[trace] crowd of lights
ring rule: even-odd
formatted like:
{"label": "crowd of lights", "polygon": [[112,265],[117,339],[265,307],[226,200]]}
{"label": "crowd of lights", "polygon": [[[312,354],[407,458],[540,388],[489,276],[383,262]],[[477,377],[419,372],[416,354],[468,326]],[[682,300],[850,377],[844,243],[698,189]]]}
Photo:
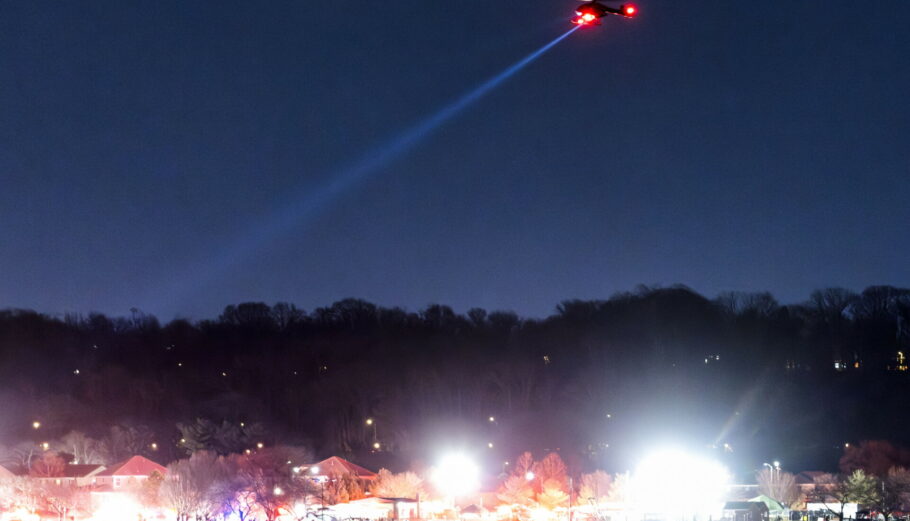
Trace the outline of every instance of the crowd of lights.
{"label": "crowd of lights", "polygon": [[[665,449],[653,453],[642,460],[632,475],[627,497],[624,501],[627,512],[647,517],[656,514],[669,521],[701,521],[717,517],[722,507],[722,501],[729,488],[729,472],[719,462],[675,449]],[[430,477],[436,491],[451,503],[441,511],[454,505],[455,500],[475,493],[480,487],[480,468],[467,454],[454,452],[443,456],[431,470]],[[122,521],[126,519],[149,519],[157,515],[143,510],[138,501],[128,494],[106,493],[96,505],[96,509],[87,519],[93,521]],[[307,510],[308,505],[298,503],[290,496],[288,504],[282,507],[281,519],[298,519],[296,512]],[[307,473],[314,482],[324,484],[326,477],[320,475],[321,469],[317,466],[304,467],[296,466],[292,468],[293,474]],[[37,521],[38,517],[23,510],[0,515],[0,520]],[[526,512],[531,521],[545,521],[553,518],[553,511],[537,507]],[[288,492],[276,485],[271,491],[274,496],[283,496]],[[523,476],[530,483],[538,477],[531,470]],[[764,465],[779,469],[780,463],[775,461]],[[364,421],[367,426],[375,426],[374,420],[370,417]],[[40,422],[34,421],[33,428],[41,428]],[[489,421],[494,423],[495,417],[489,416]],[[257,447],[261,449],[265,445],[258,442]],[[355,508],[368,508],[362,504]]]}

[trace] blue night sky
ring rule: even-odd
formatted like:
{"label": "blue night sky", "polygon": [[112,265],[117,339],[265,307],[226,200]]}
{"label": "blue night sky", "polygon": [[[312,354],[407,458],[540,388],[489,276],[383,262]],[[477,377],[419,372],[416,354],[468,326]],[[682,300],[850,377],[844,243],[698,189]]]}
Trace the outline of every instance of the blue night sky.
{"label": "blue night sky", "polygon": [[641,16],[579,31],[400,156],[350,183],[330,185],[349,165],[375,157],[402,132],[566,31],[576,3],[570,0],[334,2],[310,1],[0,1],[0,307],[26,307],[49,313],[99,311],[121,315],[134,306],[163,318],[216,316],[226,303],[291,301],[308,310],[348,296],[415,309],[436,301],[461,311],[476,306],[542,316],[565,298],[603,298],[639,284],[685,284],[711,297],[724,290],[772,291],[782,302],[801,301],[816,287],[910,284],[910,2],[905,0],[780,2],[640,0]]}

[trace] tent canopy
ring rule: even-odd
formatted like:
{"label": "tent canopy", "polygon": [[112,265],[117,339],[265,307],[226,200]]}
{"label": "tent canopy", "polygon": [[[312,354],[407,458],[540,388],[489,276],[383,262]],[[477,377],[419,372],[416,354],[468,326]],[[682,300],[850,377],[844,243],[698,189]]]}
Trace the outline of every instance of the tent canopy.
{"label": "tent canopy", "polygon": [[769,513],[782,512],[786,510],[785,506],[776,500],[763,494],[749,500],[749,502],[753,502],[764,503],[768,509]]}

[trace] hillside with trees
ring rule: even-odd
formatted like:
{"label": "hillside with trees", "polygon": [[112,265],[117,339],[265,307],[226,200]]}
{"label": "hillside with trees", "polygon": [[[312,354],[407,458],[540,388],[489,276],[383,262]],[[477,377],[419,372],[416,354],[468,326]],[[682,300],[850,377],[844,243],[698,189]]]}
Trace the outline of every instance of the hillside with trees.
{"label": "hillside with trees", "polygon": [[488,455],[488,465],[499,465],[523,451],[558,450],[571,467],[625,471],[633,449],[668,437],[712,447],[742,463],[776,456],[802,468],[834,467],[846,441],[883,438],[907,445],[910,440],[893,420],[910,412],[903,392],[909,382],[905,355],[910,349],[910,290],[878,285],[857,294],[837,288],[816,291],[801,305],[781,305],[768,293],[726,293],[712,300],[681,286],[639,289],[601,301],[562,301],[551,316],[535,320],[507,312],[472,309],[462,315],[441,304],[413,312],[349,298],[308,312],[288,303],[228,305],[216,320],[162,322],[137,310],[120,319],[97,314],[54,317],[12,308],[0,312],[0,439],[6,459],[34,458],[35,444],[52,443],[83,462],[114,460],[129,454],[144,454],[166,463],[201,449],[226,456],[258,443],[303,446],[319,455],[347,455],[395,469],[396,462],[424,459],[443,443],[458,443]]}

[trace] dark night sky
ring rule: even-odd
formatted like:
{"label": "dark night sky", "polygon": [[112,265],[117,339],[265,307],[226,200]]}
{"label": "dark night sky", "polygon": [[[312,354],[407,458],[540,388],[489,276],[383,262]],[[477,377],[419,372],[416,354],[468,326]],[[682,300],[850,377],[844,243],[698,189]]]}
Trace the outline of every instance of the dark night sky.
{"label": "dark night sky", "polygon": [[[0,307],[24,307],[50,312],[97,310],[122,315],[135,306],[164,318],[215,316],[226,303],[288,300],[308,309],[350,296],[414,309],[433,302],[546,314],[563,298],[602,298],[640,283],[684,283],[710,296],[724,290],[770,290],[784,302],[801,301],[814,287],[910,284],[910,3],[906,0],[777,2],[640,0],[641,16],[633,21],[610,19],[603,27],[579,31],[398,160],[329,201],[272,241],[247,240],[244,235],[270,224],[272,212],[330,180],[341,168],[563,32],[576,2],[569,0],[530,0],[523,2],[394,0],[369,2],[9,1],[0,1]],[[239,240],[254,245],[238,257],[224,250]]]}

